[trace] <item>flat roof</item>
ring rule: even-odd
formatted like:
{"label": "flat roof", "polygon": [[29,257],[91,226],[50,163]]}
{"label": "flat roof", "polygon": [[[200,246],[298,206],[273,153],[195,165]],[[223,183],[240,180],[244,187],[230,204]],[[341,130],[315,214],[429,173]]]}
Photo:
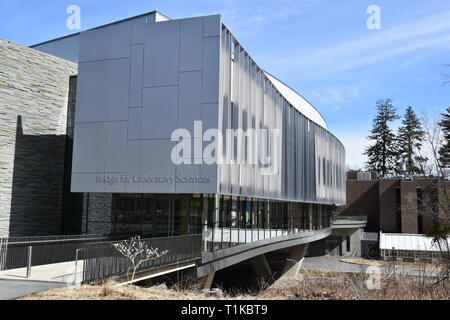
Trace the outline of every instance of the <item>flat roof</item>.
{"label": "flat roof", "polygon": [[[154,14],[159,14],[167,18],[168,19],[172,19],[169,17],[159,12],[159,11],[154,10],[149,12],[130,17],[116,21],[102,25],[88,29],[85,30],[85,31],[98,29],[101,28],[120,23],[128,21],[134,19],[143,17]],[[37,46],[59,40],[76,36],[80,34],[82,32],[78,32],[72,34],[45,41],[40,43],[35,44],[30,46],[31,48]]]}

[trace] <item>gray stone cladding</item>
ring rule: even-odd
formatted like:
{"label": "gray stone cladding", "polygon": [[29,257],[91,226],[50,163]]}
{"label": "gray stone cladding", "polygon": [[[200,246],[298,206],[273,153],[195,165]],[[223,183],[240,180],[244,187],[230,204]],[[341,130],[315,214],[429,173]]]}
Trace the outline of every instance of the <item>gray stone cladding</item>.
{"label": "gray stone cladding", "polygon": [[0,39],[0,237],[59,234],[61,230],[63,182],[69,80],[70,76],[77,74],[77,65],[73,63],[24,46]]}

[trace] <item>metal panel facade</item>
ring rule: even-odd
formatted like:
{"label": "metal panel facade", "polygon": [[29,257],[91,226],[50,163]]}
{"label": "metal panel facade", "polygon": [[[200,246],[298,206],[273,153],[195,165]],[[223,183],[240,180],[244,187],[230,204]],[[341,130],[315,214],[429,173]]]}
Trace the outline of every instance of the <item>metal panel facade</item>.
{"label": "metal panel facade", "polygon": [[[279,131],[278,143],[273,143],[275,138],[270,135],[266,137],[261,134],[247,135],[240,141],[238,135],[224,141],[219,169],[219,193],[228,195],[330,204],[345,204],[345,150],[339,140],[324,128],[301,113],[284,98],[263,71],[256,64],[230,32],[223,25],[221,40],[221,103],[219,109],[219,125],[224,138],[229,130],[236,131],[240,129],[247,133],[251,130],[259,131],[268,130]],[[273,170],[267,173],[260,159],[249,164],[248,156],[253,150],[257,155],[266,154],[271,157]],[[268,151],[264,147],[264,141],[267,137],[271,146]],[[239,152],[247,155],[247,161],[240,161]]]}
{"label": "metal panel facade", "polygon": [[[215,16],[162,21],[140,17],[80,33],[79,68],[75,128],[72,192],[171,193],[217,193],[217,165],[206,165],[194,160],[192,164],[176,165],[171,158],[171,152],[177,141],[172,141],[172,132],[178,128],[188,129],[192,136],[189,141],[193,148],[201,144],[202,132],[194,134],[194,121],[204,121],[208,128],[217,128],[218,114],[220,42],[221,17]],[[185,177],[200,178],[200,174],[210,178],[206,183],[186,182]]]}
{"label": "metal panel facade", "polygon": [[[278,91],[281,82],[275,86],[273,80],[261,69],[222,23],[220,15],[158,22],[139,19],[86,31],[80,34],[80,65],[75,127],[75,147],[72,192],[79,192],[190,193],[207,193],[290,201],[329,204],[341,204],[345,203],[344,147],[328,130],[303,114]],[[191,159],[192,163],[174,163],[171,158],[173,147],[180,141],[171,141],[173,132],[181,127],[190,133],[191,153],[182,156]],[[204,133],[209,129],[218,129],[221,134],[214,159],[203,148],[215,139]],[[178,181],[177,177],[209,177],[209,183],[186,183]],[[137,177],[167,178],[170,183],[135,181]],[[200,130],[196,130],[194,121],[202,121]],[[219,160],[218,164],[208,164],[209,160]]]}

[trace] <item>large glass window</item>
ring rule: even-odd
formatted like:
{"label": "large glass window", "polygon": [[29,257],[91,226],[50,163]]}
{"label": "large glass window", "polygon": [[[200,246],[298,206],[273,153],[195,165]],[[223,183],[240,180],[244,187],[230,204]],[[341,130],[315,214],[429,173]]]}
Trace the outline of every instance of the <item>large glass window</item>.
{"label": "large glass window", "polygon": [[272,237],[276,237],[308,230],[315,230],[329,227],[332,206],[325,205],[278,201],[229,196],[193,194],[187,195],[133,194],[114,194],[112,206],[114,229],[116,233],[135,235],[139,234],[143,237],[163,237],[202,233],[203,244],[202,252],[211,252],[250,242],[257,241]]}
{"label": "large glass window", "polygon": [[239,231],[239,219],[241,215],[241,203],[239,198],[237,197],[232,197],[231,202],[231,218],[230,239],[230,245],[233,246],[238,245],[240,236]]}
{"label": "large glass window", "polygon": [[165,237],[171,235],[170,214],[170,197],[166,196],[155,196],[155,211],[154,216],[155,230],[155,234],[154,232],[155,237]]}
{"label": "large glass window", "polygon": [[172,226],[172,235],[175,236],[187,235],[189,232],[188,227],[189,229],[189,224],[190,202],[190,197],[186,196],[180,197],[174,197],[173,202],[173,218],[171,222]]}
{"label": "large glass window", "polygon": [[143,197],[142,220],[142,231],[143,237],[152,237],[154,233],[154,223],[155,209],[155,205],[154,196],[152,195],[144,194]]}
{"label": "large glass window", "polygon": [[189,221],[189,234],[200,234],[202,230],[201,228],[202,224],[202,212],[203,198],[201,194],[193,194],[190,200]]}
{"label": "large glass window", "polygon": [[223,197],[219,195],[214,196],[214,201],[215,205],[214,208],[213,231],[213,250],[217,250],[222,249],[223,245],[223,228],[224,224],[223,222],[224,218],[223,209]]}
{"label": "large glass window", "polygon": [[215,219],[215,197],[210,195],[204,195],[202,199],[203,204],[202,205],[202,218],[203,222],[202,227],[202,242],[203,240],[202,252],[212,252],[213,250],[214,233],[217,229],[216,222],[219,219]]}
{"label": "large glass window", "polygon": [[120,196],[115,194],[113,196],[113,210],[115,218],[114,220],[115,222],[114,231],[117,233],[140,233],[140,213],[137,209],[138,205],[138,199],[137,195],[133,194],[125,194]]}

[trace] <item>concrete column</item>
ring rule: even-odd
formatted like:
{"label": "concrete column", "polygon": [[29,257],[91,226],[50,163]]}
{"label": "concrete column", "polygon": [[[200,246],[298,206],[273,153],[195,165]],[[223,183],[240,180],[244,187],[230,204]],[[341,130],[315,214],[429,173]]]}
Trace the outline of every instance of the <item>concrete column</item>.
{"label": "concrete column", "polygon": [[299,280],[298,276],[299,272],[301,266],[309,244],[302,244],[292,248],[286,260],[285,265],[280,278],[279,277],[271,287],[278,289],[284,289],[293,286],[298,285]]}
{"label": "concrete column", "polygon": [[286,262],[284,268],[282,272],[282,277],[297,277],[300,269],[309,244],[307,243],[308,244],[304,244],[293,247],[286,260]]}
{"label": "concrete column", "polygon": [[256,256],[251,259],[251,263],[255,274],[258,279],[262,278],[267,281],[267,280],[271,278],[272,274],[272,272],[266,258],[264,254],[263,254]]}
{"label": "concrete column", "polygon": [[216,272],[212,272],[203,277],[199,278],[199,280],[201,283],[201,287],[202,289],[206,289],[210,290],[214,279],[215,273]]}

